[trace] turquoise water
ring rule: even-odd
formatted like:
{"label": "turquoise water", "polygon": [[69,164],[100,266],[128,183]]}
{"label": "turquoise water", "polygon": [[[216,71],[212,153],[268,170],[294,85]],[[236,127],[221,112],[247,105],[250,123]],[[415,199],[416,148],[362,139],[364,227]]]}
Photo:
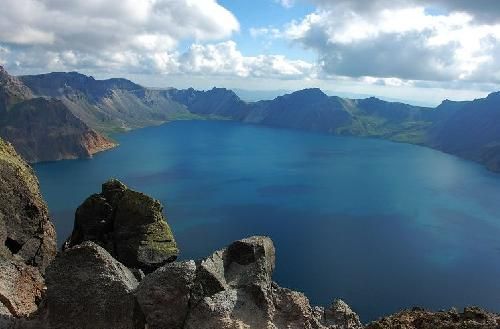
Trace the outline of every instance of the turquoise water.
{"label": "turquoise water", "polygon": [[478,165],[427,148],[372,139],[337,137],[291,130],[269,128],[229,122],[185,121],[139,130],[116,136],[121,145],[117,149],[97,155],[93,160],[79,160],[39,164],[34,166],[55,221],[60,243],[68,236],[72,228],[74,210],[90,194],[99,191],[101,183],[111,177],[118,177],[131,187],[152,195],[165,205],[166,214],[182,250],[182,258],[200,258],[236,239],[255,234],[270,235],[277,248],[276,282],[306,293],[314,304],[329,304],[335,296],[343,298],[367,321],[403,308],[417,305],[438,309],[475,304],[500,312],[500,175],[490,173]]}

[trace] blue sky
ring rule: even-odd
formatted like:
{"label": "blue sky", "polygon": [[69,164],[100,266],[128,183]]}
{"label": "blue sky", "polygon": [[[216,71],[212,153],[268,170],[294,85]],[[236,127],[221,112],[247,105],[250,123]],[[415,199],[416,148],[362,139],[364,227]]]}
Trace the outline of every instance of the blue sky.
{"label": "blue sky", "polygon": [[0,15],[0,64],[14,74],[27,74],[54,71],[79,71],[99,78],[126,77],[147,86],[162,87],[192,87],[206,89],[214,86],[253,90],[293,90],[318,86],[328,93],[354,97],[370,95],[433,105],[446,98],[458,100],[481,97],[500,88],[500,2],[488,0],[258,0],[251,1],[233,0],[3,0]]}
{"label": "blue sky", "polygon": [[284,40],[275,40],[271,47],[267,47],[262,39],[254,38],[250,35],[250,28],[269,27],[280,28],[294,19],[299,19],[314,11],[314,7],[311,3],[305,2],[300,2],[287,9],[277,2],[268,0],[257,0],[253,1],[235,0],[220,1],[220,4],[229,9],[238,19],[240,23],[240,31],[231,38],[237,42],[242,52],[250,56],[258,55],[267,52],[268,54],[285,53],[289,57],[295,59],[301,59],[305,58],[314,59],[314,53],[310,51],[305,51],[300,47],[294,47]]}

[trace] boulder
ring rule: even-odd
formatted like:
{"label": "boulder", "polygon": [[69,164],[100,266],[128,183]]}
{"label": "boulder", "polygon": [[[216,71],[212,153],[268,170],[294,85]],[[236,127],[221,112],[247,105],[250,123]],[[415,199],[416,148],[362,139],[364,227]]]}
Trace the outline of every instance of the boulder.
{"label": "boulder", "polygon": [[19,156],[11,145],[0,139],[0,260],[17,260],[38,268],[43,273],[48,264],[53,260],[56,254],[56,239],[54,227],[48,216],[48,211],[39,189],[39,183],[31,167]]}
{"label": "boulder", "polygon": [[263,328],[358,329],[354,326],[344,326],[344,322],[338,324],[333,317],[327,326],[325,319],[325,313],[323,308],[320,316],[311,306],[308,299],[301,293],[280,287],[272,281],[272,275],[275,265],[275,250],[272,242],[268,237],[255,236],[234,242],[226,248],[215,252],[210,256],[197,262],[189,261],[167,264],[146,277],[140,284],[136,293],[138,302],[144,314],[149,328],[193,329],[214,328]]}
{"label": "boulder", "polygon": [[143,316],[137,306],[133,292],[138,283],[133,274],[122,264],[117,261],[103,248],[92,242],[85,242],[60,254],[47,269],[46,274],[47,293],[45,300],[45,310],[49,328],[57,329],[69,328],[78,329],[103,329],[107,328],[124,329],[144,328]]}
{"label": "boulder", "polygon": [[194,261],[188,261],[168,264],[149,275],[141,282],[136,294],[138,302],[144,314],[150,329],[175,328],[183,328],[189,310],[191,298],[191,292],[194,282],[196,270],[196,266]]}
{"label": "boulder", "polygon": [[142,193],[131,190],[118,180],[111,180],[103,184],[101,193],[93,195],[86,199],[76,211],[74,228],[71,236],[64,245],[64,249],[77,245],[85,241],[92,241],[103,247],[114,257],[128,267],[141,269],[148,273],[163,265],[176,259],[179,252],[171,230],[162,212],[163,208],[160,202]]}

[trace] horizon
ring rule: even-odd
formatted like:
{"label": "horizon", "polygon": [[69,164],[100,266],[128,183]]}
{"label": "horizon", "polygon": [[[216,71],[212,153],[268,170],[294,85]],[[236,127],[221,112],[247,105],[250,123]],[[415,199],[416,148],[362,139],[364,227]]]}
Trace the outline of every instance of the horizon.
{"label": "horizon", "polygon": [[[241,100],[248,102],[255,102],[263,100],[272,100],[278,97],[309,89],[318,89],[326,95],[330,97],[339,97],[341,98],[355,100],[371,98],[376,98],[387,102],[396,103],[401,103],[421,107],[435,108],[445,101],[471,101],[484,98],[493,93],[500,92],[500,90],[491,92],[481,97],[471,99],[455,100],[449,98],[445,98],[438,102],[433,104],[433,103],[422,101],[381,96],[373,94],[360,94],[349,92],[336,92],[323,89],[319,87],[306,87],[301,89],[289,90],[282,90],[278,89],[274,90],[257,90],[237,88],[231,88],[214,85],[206,88],[194,88],[196,90],[204,91],[208,91],[212,89],[225,89],[233,91]],[[166,90],[177,87],[171,86],[147,86],[130,79],[118,76],[114,76],[103,78],[97,78],[91,75],[88,75],[78,71],[52,71],[50,72],[46,72],[34,74],[32,75],[65,74],[69,74],[76,73],[96,80],[97,81],[104,81],[114,79],[124,79],[141,86],[145,88],[160,90]],[[187,88],[177,88],[180,89],[184,89],[193,88],[192,86]],[[16,76],[20,77],[25,75],[21,74]],[[4,68],[1,64],[0,68]]]}
{"label": "horizon", "polygon": [[499,89],[500,69],[497,64],[500,44],[499,4],[485,0],[472,3],[447,0],[431,1],[401,0],[352,1],[296,0],[259,0],[251,4],[224,0],[130,1],[74,1],[70,3],[53,0],[6,0],[0,17],[2,21],[0,32],[0,64],[14,75],[37,74],[50,71],[76,71],[102,79],[121,76],[147,87],[167,86],[183,89],[187,88],[206,89],[214,85],[231,89],[265,92],[280,90],[290,91],[316,87],[331,95],[353,94],[373,96],[435,106],[445,99],[460,101],[481,98]]}

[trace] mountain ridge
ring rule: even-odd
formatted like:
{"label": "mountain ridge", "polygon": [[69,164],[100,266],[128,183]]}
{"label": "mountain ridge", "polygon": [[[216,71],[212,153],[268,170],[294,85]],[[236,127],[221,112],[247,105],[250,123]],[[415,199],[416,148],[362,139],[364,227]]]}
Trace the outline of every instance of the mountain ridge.
{"label": "mountain ridge", "polygon": [[206,90],[167,88],[163,89],[143,87],[129,80],[117,78],[101,80],[75,72],[57,72],[39,75],[19,76],[20,80],[38,97],[54,97],[63,102],[74,115],[99,133],[105,134],[155,125],[178,119],[228,119],[247,123],[306,130],[339,135],[381,138],[393,141],[416,144],[432,148],[483,164],[489,169],[500,172],[500,116],[500,111],[495,111],[500,105],[500,92],[493,92],[485,98],[459,102],[446,100],[434,108],[410,105],[400,102],[390,102],[374,97],[354,99],[326,95],[320,88],[309,88],[285,94],[270,100],[245,102],[234,91],[224,88],[214,88]]}

